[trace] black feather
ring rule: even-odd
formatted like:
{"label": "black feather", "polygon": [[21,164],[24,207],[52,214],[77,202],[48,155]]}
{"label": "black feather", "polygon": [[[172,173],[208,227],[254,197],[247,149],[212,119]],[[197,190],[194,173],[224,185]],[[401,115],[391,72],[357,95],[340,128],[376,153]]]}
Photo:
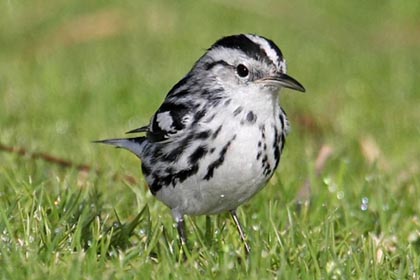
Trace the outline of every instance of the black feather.
{"label": "black feather", "polygon": [[142,126],[142,127],[131,130],[125,133],[127,134],[136,133],[147,132],[149,129],[149,125],[145,125],[147,126]]}

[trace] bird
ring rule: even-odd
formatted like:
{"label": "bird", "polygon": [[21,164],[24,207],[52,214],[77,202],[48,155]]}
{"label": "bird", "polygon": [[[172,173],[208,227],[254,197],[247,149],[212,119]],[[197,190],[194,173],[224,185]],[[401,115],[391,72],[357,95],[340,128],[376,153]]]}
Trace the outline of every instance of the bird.
{"label": "bird", "polygon": [[197,60],[191,69],[179,82],[174,85],[148,124],[127,132],[141,134],[141,136],[100,140],[95,142],[112,145],[133,152],[141,161],[141,169],[151,193],[159,200],[169,207],[175,221],[181,245],[187,244],[187,234],[184,220],[186,216],[210,215],[230,212],[247,254],[251,250],[236,211],[238,207],[249,200],[266,185],[278,166],[290,126],[286,113],[279,105],[280,89],[285,88],[305,92],[305,88],[295,79],[286,74],[286,61],[279,47],[271,40],[260,35],[244,33],[226,36],[219,39]]}

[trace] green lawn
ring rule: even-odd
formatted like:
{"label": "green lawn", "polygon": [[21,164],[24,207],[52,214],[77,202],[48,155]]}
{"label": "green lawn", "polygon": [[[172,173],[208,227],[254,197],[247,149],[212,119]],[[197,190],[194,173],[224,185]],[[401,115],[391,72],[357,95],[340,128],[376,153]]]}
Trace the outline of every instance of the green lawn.
{"label": "green lawn", "polygon": [[[253,279],[419,279],[420,260],[420,0],[363,1],[117,1],[3,1],[0,5],[0,278],[5,279],[180,279],[184,278]],[[287,112],[293,128],[287,142],[280,167],[268,186],[238,211],[247,232],[253,253],[246,258],[234,225],[228,215],[188,218],[187,223],[191,249],[186,262],[181,262],[177,233],[169,210],[147,191],[138,160],[127,152],[93,144],[91,140],[123,136],[126,131],[146,124],[169,90],[213,42],[222,36],[241,32],[256,33],[272,39],[280,46],[288,62],[288,72],[306,87],[308,93],[282,92],[282,106]],[[318,154],[329,149],[331,155],[317,163]],[[90,173],[79,169],[77,164],[86,164],[92,167]],[[76,164],[70,167],[59,164],[57,158]]]}

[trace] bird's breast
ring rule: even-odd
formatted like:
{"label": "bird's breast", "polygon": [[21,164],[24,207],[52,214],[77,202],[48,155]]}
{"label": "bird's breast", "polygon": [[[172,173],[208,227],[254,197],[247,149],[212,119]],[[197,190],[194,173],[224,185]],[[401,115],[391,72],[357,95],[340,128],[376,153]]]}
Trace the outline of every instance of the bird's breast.
{"label": "bird's breast", "polygon": [[183,213],[192,215],[211,214],[222,212],[234,209],[249,199],[263,187],[273,174],[279,162],[284,139],[284,130],[277,112],[269,119],[259,118],[258,113],[253,111],[243,108],[231,111],[232,115],[228,118],[222,114],[213,116],[209,122],[203,122],[194,133],[195,140],[182,150],[182,155],[177,158],[177,162],[170,162],[173,173],[169,176],[173,181],[167,180],[165,176],[161,177],[160,182],[166,181],[167,186],[161,188],[156,196],[170,207],[179,209]]}

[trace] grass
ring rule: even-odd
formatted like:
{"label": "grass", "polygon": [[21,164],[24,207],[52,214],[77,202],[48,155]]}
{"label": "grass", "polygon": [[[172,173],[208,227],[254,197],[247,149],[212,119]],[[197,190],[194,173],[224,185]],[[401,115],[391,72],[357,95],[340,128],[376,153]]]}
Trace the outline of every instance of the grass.
{"label": "grass", "polygon": [[[418,279],[420,263],[420,151],[418,143],[420,134],[419,50],[420,6],[419,1],[316,2],[240,1],[190,1],[176,2],[159,0],[154,2],[140,1],[63,1],[1,2],[0,33],[0,143],[6,146],[25,149],[28,153],[1,152],[0,160],[0,278],[5,279],[145,279],[219,278],[226,279]],[[208,46],[221,36],[240,32],[259,33],[277,42],[288,60],[289,72],[306,86],[308,94],[282,93],[282,105],[287,112],[293,127],[279,169],[266,188],[238,211],[253,249],[250,258],[246,258],[234,226],[228,215],[187,218],[191,249],[186,262],[181,262],[177,235],[169,210],[148,193],[136,158],[125,152],[91,144],[91,140],[118,136],[147,122],[173,84],[182,77]],[[79,164],[87,164],[101,172],[81,170],[75,167],[65,167],[32,154],[43,153]],[[320,150],[332,152],[320,168],[317,159]]]}

